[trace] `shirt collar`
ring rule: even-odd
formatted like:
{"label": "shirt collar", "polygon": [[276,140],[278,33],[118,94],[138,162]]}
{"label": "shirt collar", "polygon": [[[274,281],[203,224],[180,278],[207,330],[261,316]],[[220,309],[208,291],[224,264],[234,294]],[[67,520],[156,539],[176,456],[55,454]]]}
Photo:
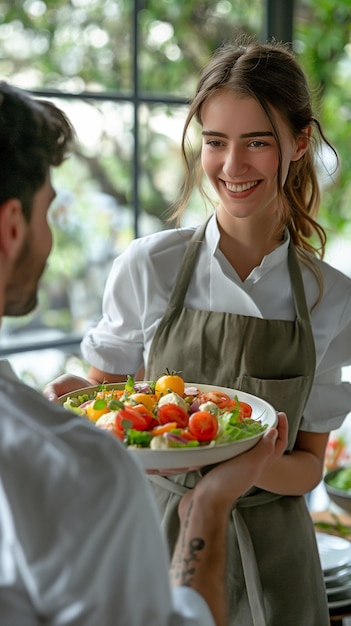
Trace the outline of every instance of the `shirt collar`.
{"label": "shirt collar", "polygon": [[[287,261],[288,249],[291,237],[288,229],[285,227],[282,244],[280,245],[270,253],[268,255],[264,256],[259,266],[253,269],[252,271],[245,281],[256,281],[269,271]],[[205,236],[211,255],[221,263],[221,259],[223,256],[219,248],[220,233],[215,213],[209,218]]]}
{"label": "shirt collar", "polygon": [[[259,266],[253,270],[257,275],[257,271],[263,270],[265,272],[269,269],[276,266],[287,258],[288,249],[291,237],[288,229],[285,227],[282,244],[280,245],[270,253],[268,255],[264,256]],[[215,213],[210,217],[206,231],[206,240],[209,246],[212,255],[216,256],[219,246],[220,234]]]}
{"label": "shirt collar", "polygon": [[215,213],[213,213],[208,222],[205,235],[206,241],[210,249],[212,255],[215,256],[217,250],[219,245],[220,234]]}

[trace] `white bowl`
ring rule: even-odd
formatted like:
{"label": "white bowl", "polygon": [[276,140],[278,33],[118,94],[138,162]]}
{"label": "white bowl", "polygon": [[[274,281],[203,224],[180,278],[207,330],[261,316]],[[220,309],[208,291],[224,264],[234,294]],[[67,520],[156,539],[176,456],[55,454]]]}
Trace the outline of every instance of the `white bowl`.
{"label": "white bowl", "polygon": [[[219,463],[239,455],[253,447],[262,438],[263,432],[231,443],[211,446],[203,446],[196,448],[178,448],[162,450],[154,450],[147,448],[127,448],[134,455],[145,470],[159,472],[169,470],[183,472],[193,469],[198,469],[202,467]],[[197,387],[201,392],[220,391],[232,397],[237,396],[239,400],[250,404],[252,408],[252,419],[260,420],[262,424],[270,428],[274,427],[277,423],[277,412],[269,403],[254,395],[237,390],[223,387],[193,383],[185,383],[185,387]],[[85,394],[94,395],[101,387],[95,386],[80,389],[60,397],[58,401],[62,404],[69,398],[73,398]],[[124,389],[124,382],[104,385],[107,390],[118,389]],[[135,385],[142,385],[145,381],[136,381]]]}

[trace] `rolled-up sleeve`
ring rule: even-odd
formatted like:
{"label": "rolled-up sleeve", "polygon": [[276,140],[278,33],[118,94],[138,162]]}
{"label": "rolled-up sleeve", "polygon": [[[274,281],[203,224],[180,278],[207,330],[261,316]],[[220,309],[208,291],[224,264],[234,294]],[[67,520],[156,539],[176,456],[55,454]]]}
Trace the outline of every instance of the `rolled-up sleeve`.
{"label": "rolled-up sleeve", "polygon": [[135,283],[135,274],[131,271],[134,255],[134,245],[132,244],[127,250],[115,260],[105,286],[103,301],[103,315],[98,324],[87,332],[81,343],[81,353],[88,363],[103,371],[119,374],[132,374],[137,371],[143,361],[144,338],[142,329],[140,305],[141,290],[138,297],[137,287]]}
{"label": "rolled-up sleeve", "polygon": [[343,379],[343,367],[351,365],[351,321],[331,342],[318,368],[311,393],[305,409],[300,429],[315,432],[327,432],[339,428],[348,414],[351,410],[351,382]]}

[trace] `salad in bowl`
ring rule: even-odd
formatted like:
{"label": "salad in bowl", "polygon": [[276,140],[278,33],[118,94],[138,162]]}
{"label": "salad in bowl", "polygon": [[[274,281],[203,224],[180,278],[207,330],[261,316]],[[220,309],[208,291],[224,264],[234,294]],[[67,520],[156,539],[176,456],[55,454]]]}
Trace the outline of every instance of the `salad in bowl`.
{"label": "salad in bowl", "polygon": [[135,381],[130,375],[125,383],[117,383],[84,388],[61,397],[60,401],[66,409],[74,411],[95,423],[96,427],[107,430],[122,441],[125,446],[137,456],[145,469],[152,470],[191,468],[217,463],[237,455],[254,446],[268,428],[276,425],[276,412],[271,405],[256,396],[228,388],[185,382],[179,374],[168,372],[154,381]]}

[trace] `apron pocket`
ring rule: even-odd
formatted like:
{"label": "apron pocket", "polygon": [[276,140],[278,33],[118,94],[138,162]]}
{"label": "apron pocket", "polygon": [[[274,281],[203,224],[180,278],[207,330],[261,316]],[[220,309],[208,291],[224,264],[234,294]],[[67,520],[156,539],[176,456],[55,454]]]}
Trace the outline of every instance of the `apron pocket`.
{"label": "apron pocket", "polygon": [[257,396],[268,402],[278,411],[284,411],[287,415],[289,426],[288,448],[289,452],[293,448],[306,401],[307,391],[309,384],[308,378],[302,376],[285,379],[260,379],[243,375],[237,379],[238,389]]}

